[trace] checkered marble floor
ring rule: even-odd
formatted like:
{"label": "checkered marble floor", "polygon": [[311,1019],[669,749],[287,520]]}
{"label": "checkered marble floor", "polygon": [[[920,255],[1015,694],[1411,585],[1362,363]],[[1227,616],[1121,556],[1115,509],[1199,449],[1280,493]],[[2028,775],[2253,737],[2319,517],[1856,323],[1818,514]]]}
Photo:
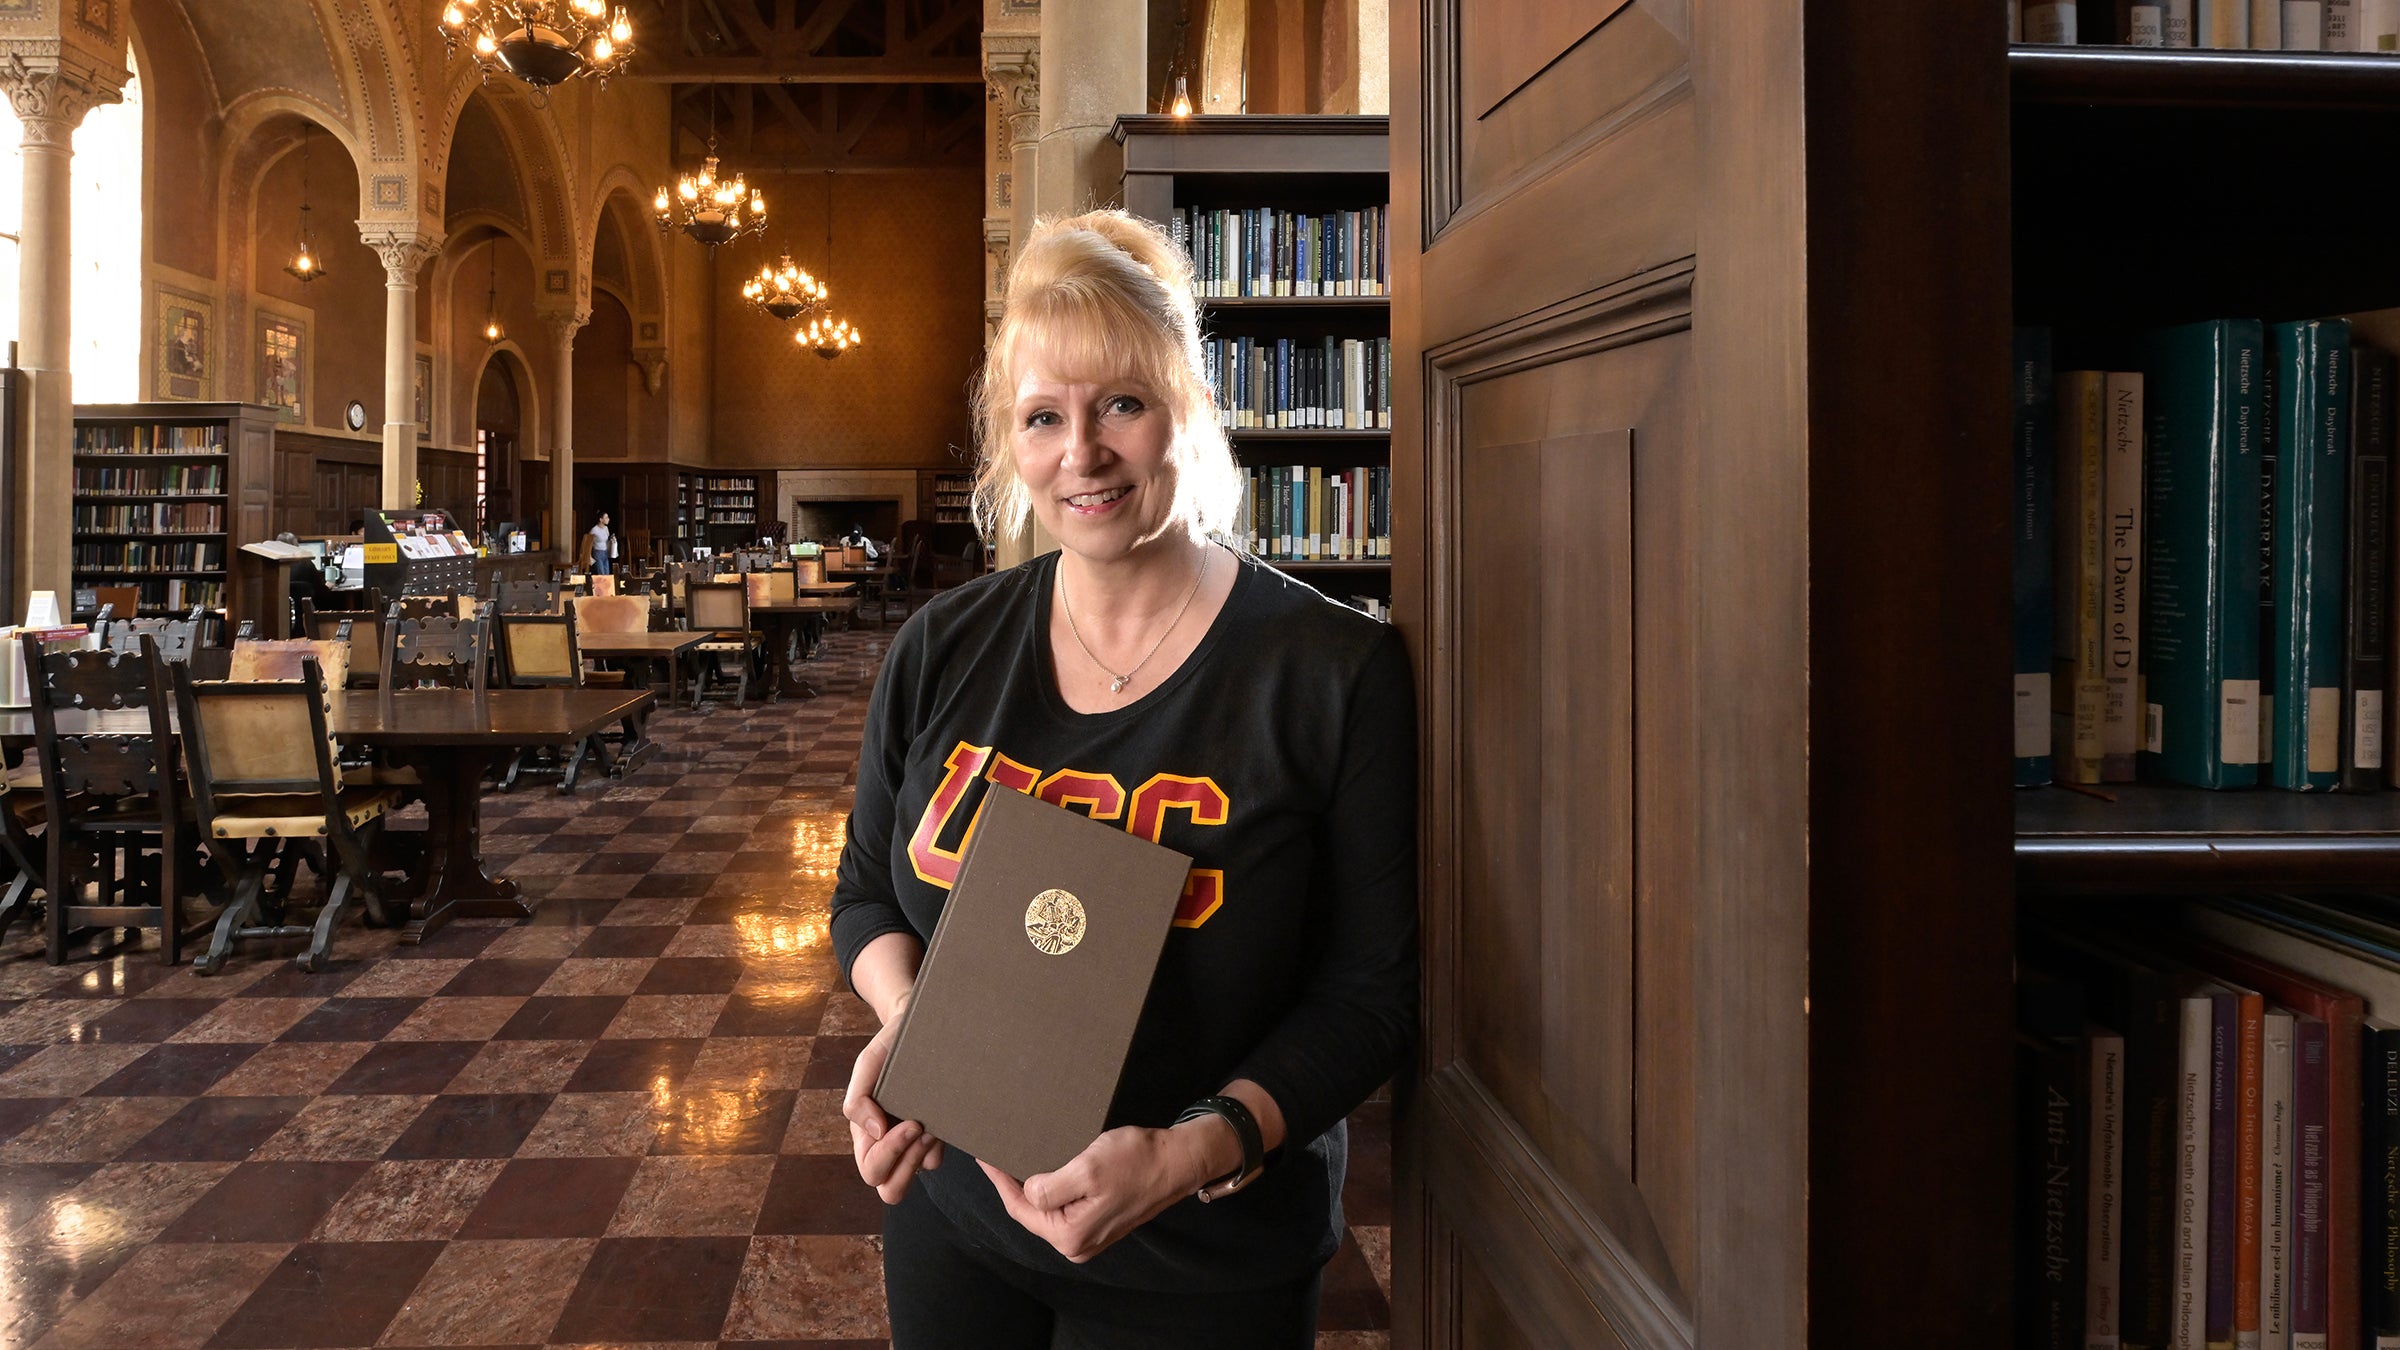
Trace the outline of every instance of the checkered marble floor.
{"label": "checkered marble floor", "polygon": [[[284,947],[247,944],[216,978],[157,966],[153,949],[85,957],[53,970],[20,927],[0,951],[0,1349],[117,1350],[153,1347],[580,1346],[860,1348],[885,1345],[876,1199],[855,1177],[838,1108],[852,1058],[875,1026],[867,1007],[842,990],[826,937],[826,914],[869,688],[889,633],[836,633],[813,673],[817,700],[661,714],[651,725],[662,752],[629,779],[590,781],[568,798],[545,782],[486,799],[488,857],[542,903],[529,922],[461,921],[414,948],[385,931],[346,928],[327,973],[302,975]],[[1354,1123],[1348,1240],[1327,1275],[1319,1350],[1364,1350],[1389,1344],[1388,1107],[1370,1102]]]}

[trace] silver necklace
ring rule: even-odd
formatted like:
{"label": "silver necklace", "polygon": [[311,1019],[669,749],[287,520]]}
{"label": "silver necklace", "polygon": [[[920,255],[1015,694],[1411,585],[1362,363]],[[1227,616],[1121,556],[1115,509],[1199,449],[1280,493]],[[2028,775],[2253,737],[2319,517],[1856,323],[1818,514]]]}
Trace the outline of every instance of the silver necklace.
{"label": "silver necklace", "polygon": [[1070,625],[1070,631],[1087,657],[1097,667],[1112,678],[1111,693],[1121,693],[1161,647],[1166,637],[1180,624],[1207,573],[1214,551],[1213,547],[1204,545],[1203,561],[1193,584],[1177,614],[1161,633],[1150,649],[1132,669],[1120,674],[1101,661],[1081,636],[1066,591],[1063,563],[1059,572],[1059,587],[1062,606]]}

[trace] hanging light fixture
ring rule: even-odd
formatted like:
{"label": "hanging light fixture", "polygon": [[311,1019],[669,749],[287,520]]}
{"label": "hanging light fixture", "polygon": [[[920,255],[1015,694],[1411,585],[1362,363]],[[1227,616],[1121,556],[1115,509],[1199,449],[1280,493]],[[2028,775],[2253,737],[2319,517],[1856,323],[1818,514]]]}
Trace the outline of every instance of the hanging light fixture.
{"label": "hanging light fixture", "polygon": [[763,233],[766,225],[766,208],[762,197],[737,174],[728,179],[719,179],[714,129],[716,101],[713,86],[708,91],[711,118],[707,153],[700,172],[679,175],[672,191],[663,186],[656,189],[653,205],[657,222],[663,233],[679,227],[694,239],[712,248],[745,235]]}
{"label": "hanging light fixture", "polygon": [[490,278],[487,290],[487,321],[483,331],[487,342],[496,343],[504,337],[504,330],[497,313],[496,292],[497,257],[500,239],[496,235],[491,244],[491,259]]}
{"label": "hanging light fixture", "polygon": [[487,80],[494,73],[509,74],[542,91],[580,75],[590,75],[602,83],[624,67],[633,50],[633,31],[622,3],[611,11],[605,0],[446,0],[439,25],[449,52],[468,50]]}
{"label": "hanging light fixture", "polygon": [[[808,324],[794,333],[796,342],[825,359],[831,360],[862,344],[862,335],[853,323],[837,319],[827,311],[810,318]],[[826,225],[825,264],[830,274],[832,256],[833,172],[828,170],[826,176]]]}
{"label": "hanging light fixture", "polygon": [[1188,90],[1188,78],[1191,72],[1187,52],[1188,4],[1187,0],[1176,19],[1174,41],[1158,106],[1175,117],[1190,117],[1194,110]]}
{"label": "hanging light fixture", "polygon": [[282,269],[305,284],[324,275],[323,258],[314,245],[309,196],[309,143],[314,124],[304,122],[300,151],[301,192],[295,253]]}
{"label": "hanging light fixture", "polygon": [[757,309],[780,321],[787,321],[810,312],[827,299],[828,293],[823,283],[796,265],[786,250],[775,264],[762,266],[758,274],[744,281],[742,292],[743,298]]}

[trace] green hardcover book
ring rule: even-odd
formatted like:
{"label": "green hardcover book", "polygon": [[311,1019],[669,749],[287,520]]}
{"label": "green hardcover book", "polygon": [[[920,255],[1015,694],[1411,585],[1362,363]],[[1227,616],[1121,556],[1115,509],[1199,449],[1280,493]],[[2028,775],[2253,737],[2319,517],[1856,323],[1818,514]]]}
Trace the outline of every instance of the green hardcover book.
{"label": "green hardcover book", "polygon": [[2302,791],[2331,791],[2340,780],[2344,613],[2344,578],[2351,411],[2350,324],[2342,319],[2278,323],[2270,329],[2270,360],[2278,398],[2272,434],[2279,450],[2273,500],[2274,630],[2263,637],[2276,691],[2270,773],[2274,786]]}
{"label": "green hardcover book", "polygon": [[2265,361],[2263,325],[2253,320],[2220,320],[2153,331],[2143,345],[2152,430],[2146,472],[2148,520],[2142,666],[2147,700],[2141,768],[2145,778],[2211,788],[2247,788],[2258,783],[2260,650],[2257,545],[2261,525],[2259,466],[2261,385]]}

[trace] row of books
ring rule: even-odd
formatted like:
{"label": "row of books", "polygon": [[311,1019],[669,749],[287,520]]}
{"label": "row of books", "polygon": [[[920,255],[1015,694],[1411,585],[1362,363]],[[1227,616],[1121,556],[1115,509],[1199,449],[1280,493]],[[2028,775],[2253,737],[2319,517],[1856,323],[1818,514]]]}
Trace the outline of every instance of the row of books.
{"label": "row of books", "polygon": [[2115,923],[2029,923],[2020,942],[2018,1069],[2018,1343],[2053,1350],[2101,1345],[2173,1350],[2223,1345],[2278,1350],[2380,1350],[2400,1335],[2400,906],[2388,899],[2309,900],[2278,897],[2189,900],[2166,923],[2150,912]]}
{"label": "row of books", "polygon": [[74,452],[82,454],[222,453],[226,446],[225,425],[170,425],[139,423],[117,424],[78,425],[74,437]]}
{"label": "row of books", "polygon": [[1388,205],[1315,214],[1264,207],[1231,209],[1178,207],[1168,221],[1170,238],[1192,258],[1196,294],[1204,298],[1383,296],[1389,292]]}
{"label": "row of books", "polygon": [[1225,337],[1205,339],[1203,357],[1223,425],[1230,429],[1387,429],[1391,426],[1389,337],[1340,339],[1328,336],[1320,339]]}
{"label": "row of books", "polygon": [[79,465],[73,471],[73,490],[78,493],[101,493],[127,495],[223,495],[226,465],[206,462],[151,466]]}
{"label": "row of books", "polygon": [[755,491],[758,485],[756,477],[744,476],[736,477],[711,477],[703,480],[703,484],[707,490],[714,492],[734,491],[741,492]]}
{"label": "row of books", "polygon": [[2400,0],[2081,0],[2011,0],[2011,41],[2041,44],[2078,44],[2277,51],[2400,52]]}
{"label": "row of books", "polygon": [[223,504],[216,502],[173,503],[134,503],[76,506],[73,512],[73,530],[120,533],[220,533],[223,529]]}
{"label": "row of books", "polygon": [[1379,465],[1330,470],[1316,466],[1245,467],[1236,533],[1246,535],[1247,548],[1256,556],[1273,561],[1357,561],[1387,559],[1391,556],[1390,470]]}
{"label": "row of books", "polygon": [[199,571],[220,570],[226,565],[224,543],[193,540],[165,543],[135,541],[104,543],[77,543],[73,549],[73,570],[79,574],[132,574],[171,571]]}
{"label": "row of books", "polygon": [[2052,374],[2051,333],[2020,329],[2015,353],[2016,783],[2150,780],[2219,789],[2267,785],[2300,791],[2366,790],[2390,785],[2395,766],[2385,708],[2392,652],[2395,358],[2353,342],[2345,319],[2273,323],[2224,319],[2121,337],[2068,335],[2104,367]]}
{"label": "row of books", "polygon": [[[192,608],[221,609],[224,603],[224,583],[220,581],[185,579],[145,580],[136,583],[138,615],[161,614],[181,614]],[[79,586],[72,591],[75,613],[89,613],[98,607],[97,592],[94,588]],[[120,612],[111,615],[117,619],[134,618],[137,614]]]}
{"label": "row of books", "polygon": [[755,524],[755,515],[748,511],[714,511],[710,513],[709,523],[721,525],[728,524]]}
{"label": "row of books", "polygon": [[1382,622],[1390,622],[1391,606],[1388,598],[1373,596],[1348,596],[1335,598],[1340,602]]}

